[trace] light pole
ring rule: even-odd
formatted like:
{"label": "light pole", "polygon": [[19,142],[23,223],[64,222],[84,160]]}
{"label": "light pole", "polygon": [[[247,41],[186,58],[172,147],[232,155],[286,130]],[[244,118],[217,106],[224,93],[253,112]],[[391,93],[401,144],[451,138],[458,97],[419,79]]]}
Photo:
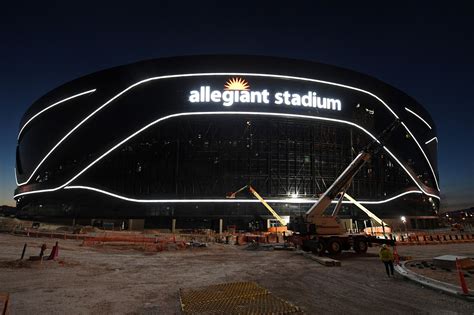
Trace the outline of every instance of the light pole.
{"label": "light pole", "polygon": [[402,215],[401,220],[403,223],[404,224],[405,234],[407,234],[406,222],[406,218],[407,217],[403,216]]}

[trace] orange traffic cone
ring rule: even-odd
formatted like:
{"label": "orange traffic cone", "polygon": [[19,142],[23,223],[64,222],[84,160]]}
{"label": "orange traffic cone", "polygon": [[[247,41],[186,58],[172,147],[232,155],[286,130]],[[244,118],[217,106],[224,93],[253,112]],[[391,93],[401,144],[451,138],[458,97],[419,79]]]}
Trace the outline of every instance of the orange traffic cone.
{"label": "orange traffic cone", "polygon": [[53,247],[49,257],[48,256],[48,260],[56,260],[59,254],[59,248],[58,243],[57,241],[55,246],[53,246]]}
{"label": "orange traffic cone", "polygon": [[469,294],[469,290],[466,283],[462,269],[458,260],[458,258],[456,258],[456,267],[459,275],[461,287],[463,294]]}
{"label": "orange traffic cone", "polygon": [[394,244],[393,251],[395,265],[399,265],[400,261],[399,256],[397,250],[397,248]]}

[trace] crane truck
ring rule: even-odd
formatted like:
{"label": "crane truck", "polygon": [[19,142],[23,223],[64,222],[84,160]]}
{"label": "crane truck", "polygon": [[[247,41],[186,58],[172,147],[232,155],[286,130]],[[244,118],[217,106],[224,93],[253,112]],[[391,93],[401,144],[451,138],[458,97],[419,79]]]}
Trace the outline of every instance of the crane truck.
{"label": "crane truck", "polygon": [[[360,233],[347,233],[345,228],[342,225],[337,215],[342,203],[344,197],[348,199],[371,217],[371,213],[346,193],[354,177],[360,170],[383,146],[383,144],[398,126],[400,124],[399,120],[394,120],[379,136],[379,137],[363,148],[356,157],[339,176],[332,184],[320,197],[316,203],[303,215],[297,218],[291,223],[290,228],[294,233],[287,238],[292,243],[300,246],[305,250],[320,254],[327,252],[330,254],[338,254],[343,250],[350,250],[351,248],[358,253],[362,253],[366,252],[368,247],[374,243],[394,245],[395,241],[388,239],[383,239]],[[337,197],[339,197],[333,211],[330,215],[324,215],[327,209]],[[385,222],[379,220],[383,227]]]}

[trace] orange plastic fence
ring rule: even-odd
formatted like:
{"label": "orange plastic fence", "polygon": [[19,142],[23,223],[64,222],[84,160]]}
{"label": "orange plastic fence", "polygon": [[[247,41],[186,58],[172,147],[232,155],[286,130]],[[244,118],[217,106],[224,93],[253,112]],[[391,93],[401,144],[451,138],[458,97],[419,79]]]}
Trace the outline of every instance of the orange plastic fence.
{"label": "orange plastic fence", "polygon": [[394,236],[397,242],[397,245],[429,245],[438,244],[461,243],[467,243],[474,242],[474,234],[466,233],[457,234],[447,233],[428,234],[420,233],[409,233],[405,234],[398,234]]}
{"label": "orange plastic fence", "polygon": [[111,243],[122,243],[136,245],[141,245],[145,250],[150,251],[162,251],[168,249],[171,244],[176,249],[181,249],[186,247],[185,241],[177,241],[175,236],[165,236],[155,237],[143,235],[125,234],[104,233],[103,235],[85,238],[83,241],[83,245],[86,246]]}
{"label": "orange plastic fence", "polygon": [[43,237],[61,239],[83,240],[83,245],[86,246],[94,245],[98,244],[120,242],[134,244],[142,244],[146,250],[154,250],[158,251],[167,249],[172,243],[178,249],[187,247],[184,241],[177,241],[175,236],[164,236],[156,237],[137,234],[131,234],[116,232],[107,232],[100,235],[90,236],[92,235],[78,234],[72,234],[64,232],[54,232],[40,231],[32,229],[27,229],[25,230],[16,230],[11,232],[15,234],[25,235],[31,237]]}
{"label": "orange plastic fence", "polygon": [[[16,230],[11,232],[15,234],[20,234],[32,237],[44,237],[62,239],[68,239],[83,240],[85,245],[89,245],[108,242],[123,242],[149,244],[166,243],[177,243],[173,236],[166,237],[166,236],[155,237],[138,234],[129,234],[122,232],[107,232],[101,235],[97,235],[93,236],[84,234],[74,234],[63,232],[52,232],[40,231],[32,229]],[[454,233],[437,233],[429,234],[421,232],[410,232],[406,233],[398,233],[390,234],[396,241],[398,245],[425,245],[438,244],[461,243],[469,243],[474,242],[474,233],[470,232]],[[283,242],[283,236],[279,233],[258,233],[253,234],[240,234],[236,235],[237,240],[237,244],[245,244],[253,241],[261,243],[278,243]]]}

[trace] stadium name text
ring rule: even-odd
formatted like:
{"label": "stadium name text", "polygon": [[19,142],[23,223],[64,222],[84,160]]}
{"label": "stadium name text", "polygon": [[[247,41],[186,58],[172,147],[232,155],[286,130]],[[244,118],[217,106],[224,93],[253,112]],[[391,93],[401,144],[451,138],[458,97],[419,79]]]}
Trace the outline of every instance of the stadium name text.
{"label": "stadium name text", "polygon": [[226,90],[222,91],[218,90],[211,90],[210,86],[201,86],[199,90],[191,90],[189,97],[189,102],[194,103],[222,103],[222,105],[228,107],[234,105],[235,103],[252,104],[269,104],[272,102],[277,105],[299,106],[340,111],[341,109],[341,101],[337,99],[322,97],[318,96],[316,92],[309,91],[305,94],[291,93],[288,91],[274,93],[272,98],[271,93],[266,89],[258,91],[240,90]]}

